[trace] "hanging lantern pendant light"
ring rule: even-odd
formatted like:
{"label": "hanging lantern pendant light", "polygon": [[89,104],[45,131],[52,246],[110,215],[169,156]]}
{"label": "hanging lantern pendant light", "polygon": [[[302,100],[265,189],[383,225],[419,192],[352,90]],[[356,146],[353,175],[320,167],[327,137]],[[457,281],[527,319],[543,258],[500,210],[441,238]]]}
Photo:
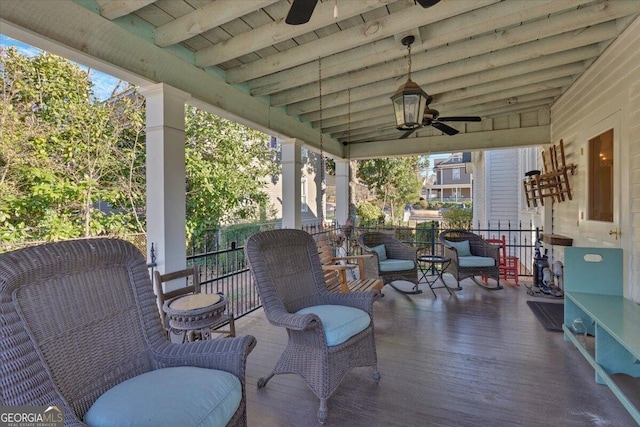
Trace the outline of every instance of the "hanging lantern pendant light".
{"label": "hanging lantern pendant light", "polygon": [[411,80],[411,45],[415,40],[415,36],[407,36],[402,39],[402,44],[406,46],[408,50],[409,66],[408,79],[406,83],[400,86],[396,92],[391,97],[395,114],[396,122],[396,126],[398,130],[412,130],[421,127],[428,96],[426,92],[417,84]]}

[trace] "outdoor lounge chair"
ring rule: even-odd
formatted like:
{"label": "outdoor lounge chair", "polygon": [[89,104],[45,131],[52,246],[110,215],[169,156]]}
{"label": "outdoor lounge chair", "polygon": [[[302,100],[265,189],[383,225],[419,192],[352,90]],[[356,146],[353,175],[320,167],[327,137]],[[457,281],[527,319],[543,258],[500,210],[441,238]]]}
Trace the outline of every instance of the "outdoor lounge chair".
{"label": "outdoor lounge chair", "polygon": [[300,375],[321,402],[317,415],[320,423],[325,423],[327,416],[327,400],[337,388],[347,373],[354,367],[372,366],[373,370],[373,379],[377,383],[379,379],[372,312],[377,291],[364,291],[341,293],[331,292],[327,289],[316,245],[311,235],[301,230],[291,229],[282,229],[262,232],[249,237],[245,244],[245,254],[262,302],[266,316],[271,324],[287,328],[288,343],[269,377],[258,379],[258,388],[265,387],[268,381],[276,374],[294,373]]}
{"label": "outdoor lounge chair", "polygon": [[[383,280],[379,277],[376,260],[371,254],[361,255],[334,256],[332,247],[326,234],[323,233],[313,236],[318,248],[320,260],[323,266],[324,274],[327,287],[330,291],[339,292],[345,292],[361,290],[373,290],[380,291],[384,284]],[[356,269],[357,266],[358,278],[349,278],[349,270]],[[366,270],[376,272],[372,275],[367,277]],[[370,264],[368,268],[364,267],[367,263]],[[357,264],[349,264],[345,262],[355,263]]]}
{"label": "outdoor lounge chair", "polygon": [[[478,235],[466,230],[459,230],[447,230],[440,233],[439,239],[443,246],[443,254],[446,258],[450,258],[451,262],[446,267],[445,272],[454,276],[458,284],[458,288],[461,288],[460,281],[466,278],[471,278],[478,285],[490,290],[503,289],[499,282],[500,278],[498,252],[498,247],[486,241]],[[496,285],[491,287],[486,286],[476,279],[475,276],[481,276],[495,279]]]}
{"label": "outdoor lounge chair", "polygon": [[408,281],[414,284],[413,291],[407,292],[392,285],[396,290],[407,293],[421,293],[418,289],[417,254],[417,248],[411,246],[403,243],[389,234],[378,232],[366,232],[360,234],[357,239],[358,244],[362,249],[363,253],[373,255],[377,265],[379,273],[386,285],[396,280],[403,280]]}
{"label": "outdoor lounge chair", "polygon": [[63,415],[65,426],[151,426],[168,425],[175,426],[210,425],[246,426],[245,369],[247,356],[257,343],[253,336],[174,344],[169,342],[163,330],[146,262],[141,252],[130,243],[116,239],[87,239],[46,244],[0,254],[0,404],[11,406],[50,406]]}

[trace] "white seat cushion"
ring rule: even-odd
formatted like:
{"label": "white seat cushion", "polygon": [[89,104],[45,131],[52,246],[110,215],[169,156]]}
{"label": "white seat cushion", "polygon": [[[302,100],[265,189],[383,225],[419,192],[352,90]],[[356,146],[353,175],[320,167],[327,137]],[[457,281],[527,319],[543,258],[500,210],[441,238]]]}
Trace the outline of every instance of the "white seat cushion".
{"label": "white seat cushion", "polygon": [[496,260],[491,257],[471,256],[467,256],[463,257],[461,255],[458,259],[459,267],[488,267],[496,265]]}
{"label": "white seat cushion", "polygon": [[364,311],[360,309],[352,307],[336,305],[318,305],[304,308],[296,312],[299,314],[307,314],[312,313],[317,315],[322,322],[323,328],[328,346],[334,346],[343,343],[353,336],[367,328],[371,321],[370,316]]}
{"label": "white seat cushion", "polygon": [[242,391],[240,380],[234,375],[224,371],[186,366],[165,368],[151,371],[129,379],[115,386],[100,396],[85,415],[84,420],[90,427],[105,427],[109,426],[128,427],[154,427],[225,426],[235,413],[241,401]]}
{"label": "white seat cushion", "polygon": [[385,272],[405,271],[414,269],[415,265],[414,261],[410,260],[394,259],[387,259],[384,261],[380,261],[379,264],[380,271]]}

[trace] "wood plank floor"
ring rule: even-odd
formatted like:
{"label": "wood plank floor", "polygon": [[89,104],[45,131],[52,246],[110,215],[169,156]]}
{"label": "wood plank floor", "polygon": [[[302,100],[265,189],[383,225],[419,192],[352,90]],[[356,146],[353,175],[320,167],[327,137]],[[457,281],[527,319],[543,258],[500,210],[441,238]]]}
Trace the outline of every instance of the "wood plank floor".
{"label": "wood plank floor", "polygon": [[[404,295],[385,285],[385,297],[375,303],[374,315],[379,367],[382,378],[377,387],[372,380],[370,368],[357,368],[351,371],[329,401],[328,426],[370,427],[411,426],[636,426],[635,422],[607,387],[595,383],[593,370],[571,343],[564,341],[562,333],[545,331],[526,304],[527,300],[552,301],[528,296],[524,286],[488,292],[468,279],[462,282],[463,289],[450,298],[445,289],[436,290],[437,298],[422,283],[423,294]],[[259,342],[248,359],[247,376],[248,423],[250,427],[299,426],[317,426],[318,401],[300,377],[293,375],[276,375],[265,388],[257,390],[257,379],[269,374],[286,343],[286,331],[268,324],[261,309],[235,322],[239,334],[253,334]],[[632,393],[640,389],[640,380],[625,378]],[[454,284],[453,277],[446,276],[447,283]]]}

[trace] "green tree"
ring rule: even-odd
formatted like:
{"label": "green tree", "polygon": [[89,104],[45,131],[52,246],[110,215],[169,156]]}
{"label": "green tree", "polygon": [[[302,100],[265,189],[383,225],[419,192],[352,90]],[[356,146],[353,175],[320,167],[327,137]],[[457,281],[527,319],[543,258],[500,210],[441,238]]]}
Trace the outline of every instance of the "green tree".
{"label": "green tree", "polygon": [[442,215],[444,226],[448,228],[466,229],[469,230],[472,228],[473,214],[471,209],[458,206],[454,206],[446,210]]}
{"label": "green tree", "polygon": [[358,162],[357,175],[358,179],[374,191],[381,207],[390,207],[391,222],[395,222],[398,212],[402,215],[404,204],[413,203],[419,200],[422,183],[419,175],[426,161],[417,155],[412,157],[392,158],[371,159]]}
{"label": "green tree", "polygon": [[267,205],[268,197],[265,188],[268,182],[267,177],[279,174],[273,151],[268,149],[268,135],[192,107],[186,107],[187,206],[187,232],[189,236],[196,236],[205,230],[239,221],[259,220],[260,212],[270,209]]}
{"label": "green tree", "polygon": [[[141,231],[141,223],[133,221],[141,195],[133,184],[139,174],[132,171],[140,167],[140,156],[134,152],[140,144],[143,112],[132,100],[124,98],[110,103],[100,103],[95,101],[87,72],[65,59],[46,53],[33,57],[25,57],[12,48],[1,53],[2,99],[0,110],[3,124],[0,142],[0,222],[2,226],[0,241],[36,240],[53,240],[110,233],[124,229]],[[127,176],[131,191],[125,198],[119,186],[123,176]],[[107,214],[99,208],[99,202],[113,209]]]}

